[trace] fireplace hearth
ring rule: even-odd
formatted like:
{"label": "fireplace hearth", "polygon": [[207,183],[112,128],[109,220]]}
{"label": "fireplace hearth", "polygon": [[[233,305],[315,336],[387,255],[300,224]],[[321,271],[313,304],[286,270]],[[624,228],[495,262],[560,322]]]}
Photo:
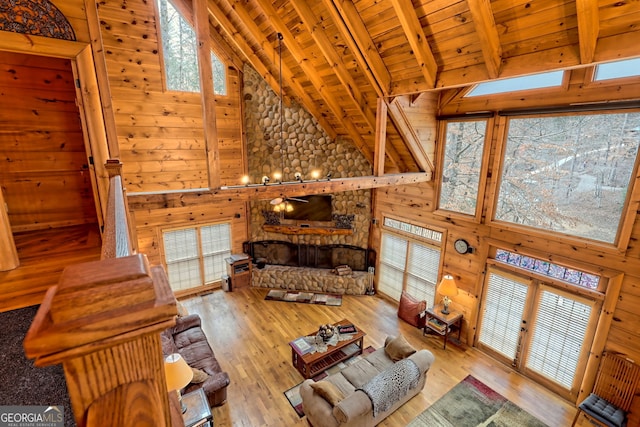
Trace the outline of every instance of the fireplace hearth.
{"label": "fireplace hearth", "polygon": [[339,265],[348,265],[353,271],[367,271],[368,267],[375,266],[375,251],[350,245],[335,244],[327,245],[297,244],[285,241],[273,240],[264,240],[253,242],[244,242],[244,252],[249,254],[256,263],[285,266],[332,269]]}

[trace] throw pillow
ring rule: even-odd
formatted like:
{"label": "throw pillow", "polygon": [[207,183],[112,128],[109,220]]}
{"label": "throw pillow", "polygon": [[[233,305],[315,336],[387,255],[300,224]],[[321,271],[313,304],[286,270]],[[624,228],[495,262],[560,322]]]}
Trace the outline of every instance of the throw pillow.
{"label": "throw pillow", "polygon": [[420,317],[420,313],[426,310],[426,300],[418,301],[404,291],[402,291],[398,312],[398,317],[403,320],[412,325],[419,328],[423,328],[425,324],[425,317]]}
{"label": "throw pillow", "polygon": [[191,381],[191,383],[198,384],[204,382],[209,376],[209,374],[208,374],[202,370],[195,368],[191,368],[193,372],[193,377]]}
{"label": "throw pillow", "polygon": [[385,347],[385,352],[389,358],[395,362],[405,358],[415,353],[416,349],[411,346],[401,334],[399,336],[389,341]]}
{"label": "throw pillow", "polygon": [[321,381],[310,384],[315,392],[323,398],[333,407],[342,400],[344,396],[340,390],[332,383],[328,381]]}

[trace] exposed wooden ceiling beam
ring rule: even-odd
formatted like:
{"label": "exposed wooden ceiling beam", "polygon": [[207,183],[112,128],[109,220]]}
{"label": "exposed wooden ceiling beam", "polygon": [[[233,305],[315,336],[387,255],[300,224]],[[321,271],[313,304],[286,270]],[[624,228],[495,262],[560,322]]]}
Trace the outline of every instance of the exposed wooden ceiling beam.
{"label": "exposed wooden ceiling beam", "polygon": [[330,92],[328,87],[314,68],[310,63],[303,49],[296,43],[295,38],[289,30],[284,22],[278,15],[272,4],[269,0],[257,0],[258,5],[268,18],[271,25],[276,31],[282,33],[286,41],[286,45],[288,50],[302,69],[313,85],[315,89],[321,96],[338,121],[339,121],[346,131],[347,135],[370,163],[373,163],[373,153],[371,149],[361,136],[360,132],[354,125],[347,114],[343,109],[340,104]]}
{"label": "exposed wooden ceiling beam", "polygon": [[389,95],[391,86],[391,76],[372,39],[371,38],[365,25],[351,0],[322,0],[331,15],[338,30],[354,55],[358,64],[361,68],[379,97],[384,97]]}
{"label": "exposed wooden ceiling beam", "polygon": [[[324,130],[331,138],[335,139],[338,133],[325,118],[321,111],[318,109],[317,104],[306,92],[294,76],[290,68],[286,66],[283,61],[282,67],[283,79],[291,89],[300,102],[311,115],[313,115]],[[274,47],[267,40],[247,11],[241,4],[236,3],[232,7],[238,18],[246,27],[250,34],[260,45],[264,53],[267,58],[276,58],[279,56]],[[280,87],[278,82],[274,87],[268,79],[267,82],[271,87],[275,93],[279,93]],[[274,62],[271,68],[278,68]],[[242,39],[242,36],[238,34],[238,38]],[[222,11],[216,7],[220,14]],[[213,10],[211,5],[209,9]],[[224,19],[228,20],[226,15]]]}
{"label": "exposed wooden ceiling beam", "polygon": [[420,22],[418,18],[411,0],[391,0],[394,9],[401,23],[402,27],[429,88],[435,87],[438,66],[428,43]]}
{"label": "exposed wooden ceiling beam", "polygon": [[272,75],[269,69],[260,59],[242,36],[237,30],[225,14],[214,1],[210,1],[208,5],[208,10],[211,17],[217,22],[220,27],[227,35],[228,39],[234,43],[235,47],[245,58],[248,62],[276,92],[279,92],[280,88],[277,76]]}
{"label": "exposed wooden ceiling beam", "polygon": [[[325,59],[340,81],[351,99],[356,108],[364,118],[372,131],[375,131],[377,124],[377,117],[371,110],[357,84],[346,68],[342,59],[337,53],[331,41],[322,28],[323,24],[315,15],[311,8],[307,5],[307,0],[292,0],[291,3],[300,17],[303,23],[320,49]],[[392,147],[386,151],[386,155],[396,168],[403,170],[404,165],[397,151]]]}
{"label": "exposed wooden ceiling beam", "polygon": [[501,70],[502,54],[502,49],[493,13],[491,7],[490,0],[468,0],[467,3],[469,7],[476,32],[480,40],[481,47],[489,77],[493,79],[498,78]]}
{"label": "exposed wooden ceiling beam", "polygon": [[446,106],[455,99],[463,96],[471,89],[468,87],[462,87],[460,88],[456,88],[443,90],[439,92],[439,97],[440,99],[438,103],[440,109]]}
{"label": "exposed wooden ceiling beam", "polygon": [[265,200],[280,197],[292,197],[316,194],[326,194],[392,186],[415,184],[431,181],[431,174],[425,173],[405,173],[403,174],[389,174],[379,177],[373,176],[346,178],[295,183],[260,185],[225,187],[209,191],[187,191],[148,193],[128,193],[127,198],[128,206],[132,209],[157,209],[235,201]]}
{"label": "exposed wooden ceiling beam", "polygon": [[580,54],[580,60],[582,64],[588,64],[593,61],[599,32],[599,12],[597,0],[576,0],[576,9],[578,21],[578,27]]}
{"label": "exposed wooden ceiling beam", "polygon": [[322,27],[324,23],[316,16],[306,0],[291,0],[291,3],[314,40],[321,51],[325,59],[350,97],[357,109],[369,125],[372,130],[376,127],[376,117],[367,104],[365,99],[356,83],[353,79],[343,63],[342,59],[337,53],[332,43]]}
{"label": "exposed wooden ceiling beam", "polygon": [[388,111],[391,118],[399,133],[403,138],[409,150],[412,154],[419,168],[424,171],[433,172],[434,167],[425,150],[420,139],[405,113],[403,107],[399,102],[399,98],[397,97],[388,104]]}

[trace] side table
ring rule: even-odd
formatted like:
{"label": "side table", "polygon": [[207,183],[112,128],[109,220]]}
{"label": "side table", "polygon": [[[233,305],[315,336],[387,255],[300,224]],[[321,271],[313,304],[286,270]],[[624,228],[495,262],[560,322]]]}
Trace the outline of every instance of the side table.
{"label": "side table", "polygon": [[424,313],[425,317],[425,325],[423,329],[423,337],[428,332],[433,332],[444,337],[444,350],[446,346],[450,332],[457,329],[458,333],[458,340],[460,340],[463,314],[454,310],[450,310],[449,314],[443,314],[441,311],[443,307],[441,304],[426,309]]}
{"label": "side table", "polygon": [[188,409],[182,415],[185,427],[194,427],[198,426],[209,427],[213,427],[213,416],[203,389],[199,388],[191,392],[187,393],[182,396],[182,401]]}

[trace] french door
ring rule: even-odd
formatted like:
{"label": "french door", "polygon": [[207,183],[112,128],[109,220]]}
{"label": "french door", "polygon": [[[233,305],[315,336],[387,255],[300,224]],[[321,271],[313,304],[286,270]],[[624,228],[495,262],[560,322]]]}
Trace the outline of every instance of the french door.
{"label": "french door", "polygon": [[489,267],[486,277],[476,346],[511,365],[519,371],[569,399],[576,398],[581,381],[599,313],[597,302],[530,278],[501,270],[495,267]]}

